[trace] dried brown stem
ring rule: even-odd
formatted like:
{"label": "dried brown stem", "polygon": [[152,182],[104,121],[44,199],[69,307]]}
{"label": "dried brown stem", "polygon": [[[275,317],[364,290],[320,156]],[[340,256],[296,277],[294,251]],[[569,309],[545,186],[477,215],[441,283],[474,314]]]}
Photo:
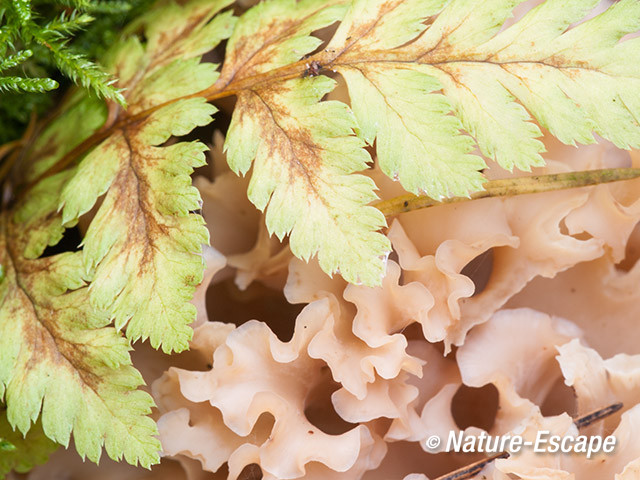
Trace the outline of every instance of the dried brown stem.
{"label": "dried brown stem", "polygon": [[472,193],[469,197],[451,197],[439,201],[426,196],[418,196],[410,194],[397,197],[374,204],[384,215],[388,217],[420,209],[447,204],[464,202],[484,198],[505,197],[546,192],[594,185],[633,179],[640,177],[640,168],[619,168],[613,169],[591,170],[557,174],[541,175],[487,181],[484,185],[484,190]]}

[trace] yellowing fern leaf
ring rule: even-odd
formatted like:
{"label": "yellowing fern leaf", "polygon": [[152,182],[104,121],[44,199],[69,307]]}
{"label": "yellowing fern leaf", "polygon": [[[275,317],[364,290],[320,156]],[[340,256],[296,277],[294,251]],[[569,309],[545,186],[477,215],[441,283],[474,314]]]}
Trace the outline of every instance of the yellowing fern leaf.
{"label": "yellowing fern leaf", "polygon": [[375,199],[373,181],[365,176],[350,173],[365,169],[368,158],[360,140],[351,134],[356,122],[345,104],[318,101],[333,88],[334,82],[324,77],[291,80],[272,89],[267,87],[246,92],[240,95],[227,140],[229,162],[234,171],[246,173],[255,157],[252,176],[248,189],[248,197],[261,211],[269,205],[266,217],[267,227],[281,238],[291,231],[290,246],[294,254],[307,260],[317,252],[320,265],[327,272],[339,270],[345,278],[369,284],[375,283],[384,275],[380,258],[390,250],[388,240],[375,232],[384,225],[384,218],[379,211],[365,205]]}
{"label": "yellowing fern leaf", "polygon": [[[204,145],[197,143],[181,143],[166,147],[161,146],[169,137],[185,135],[195,127],[208,124],[216,109],[201,98],[183,98],[211,87],[218,77],[215,64],[200,63],[200,56],[229,34],[234,22],[229,13],[210,19],[230,1],[216,2],[196,2],[184,8],[171,4],[141,21],[148,22],[146,50],[134,36],[123,43],[110,60],[113,70],[119,73],[119,86],[126,88],[127,112],[118,119],[120,125],[80,163],[72,177],[64,186],[60,199],[63,225],[72,225],[94,206],[99,196],[106,194],[90,225],[83,242],[84,265],[87,274],[91,273],[90,299],[96,308],[107,310],[115,319],[116,329],[126,327],[127,337],[133,340],[150,338],[151,344],[167,352],[186,350],[191,333],[189,325],[195,315],[195,307],[188,303],[202,277],[201,245],[208,242],[208,233],[200,216],[191,213],[199,208],[200,198],[189,177],[194,168],[204,164]],[[136,115],[148,109],[154,111],[135,122]]]}
{"label": "yellowing fern leaf", "polygon": [[[506,31],[496,33],[520,1],[506,0],[480,3],[469,0],[401,0],[391,1],[359,0],[354,3],[323,57],[324,62],[345,76],[363,137],[370,144],[376,137],[381,166],[389,176],[397,176],[407,190],[435,197],[465,194],[478,188],[480,179],[476,171],[483,167],[482,159],[467,155],[473,146],[467,138],[455,133],[462,126],[475,138],[482,152],[509,170],[514,167],[526,170],[542,164],[541,132],[531,116],[565,143],[593,143],[592,130],[624,148],[640,146],[640,129],[638,123],[640,80],[637,70],[638,39],[618,44],[621,37],[640,28],[640,4],[635,0],[624,0],[597,17],[568,30],[571,23],[579,21],[598,4],[598,0],[547,0]],[[448,115],[452,110],[459,119],[459,123]]]}
{"label": "yellowing fern leaf", "polygon": [[[267,209],[266,220],[268,229],[281,239],[291,232],[290,247],[294,254],[307,260],[316,253],[323,269],[330,273],[337,271],[351,281],[372,284],[379,282],[384,272],[383,259],[391,249],[388,240],[375,232],[385,225],[384,217],[375,209],[365,205],[376,199],[374,183],[366,177],[351,173],[366,169],[369,158],[363,148],[363,143],[354,136],[355,119],[347,106],[338,102],[320,102],[323,96],[334,88],[335,83],[326,77],[294,79],[249,87],[240,92],[225,145],[231,169],[245,175],[255,158],[248,194],[251,201],[261,210]],[[219,83],[233,81],[238,82],[298,60],[304,55],[316,49],[321,42],[309,34],[341,19],[345,11],[345,2],[275,0],[258,5],[243,16],[229,42],[225,63]]]}
{"label": "yellowing fern leaf", "polygon": [[[249,196],[260,209],[268,208],[268,228],[279,236],[291,232],[293,252],[304,259],[317,252],[325,272],[340,270],[348,281],[378,284],[386,244],[372,232],[381,224],[364,208],[363,199],[354,204],[351,197],[334,198],[332,205],[351,205],[340,214],[316,215],[318,207],[329,203],[319,199],[318,188],[287,188],[294,183],[311,185],[320,165],[316,159],[321,142],[305,141],[306,149],[298,149],[286,170],[279,154],[285,149],[294,150],[293,143],[276,142],[263,131],[268,123],[266,111],[286,120],[288,132],[304,131],[306,120],[296,121],[294,101],[272,100],[280,88],[292,99],[303,98],[316,82],[290,81],[293,77],[335,71],[345,78],[357,123],[352,127],[367,144],[375,145],[381,169],[410,192],[434,197],[465,196],[482,188],[485,161],[473,152],[476,144],[484,155],[497,161],[503,168],[528,170],[543,163],[540,123],[565,143],[592,143],[594,131],[624,148],[640,146],[640,76],[637,65],[640,40],[618,41],[640,27],[640,1],[624,0],[597,17],[569,29],[595,7],[598,1],[547,0],[510,28],[499,31],[520,0],[502,0],[480,3],[470,0],[354,0],[327,47],[304,60],[294,62],[317,43],[300,28],[295,6],[289,6],[290,15],[267,21],[257,13],[285,4],[281,1],[264,2],[240,19],[238,35],[252,38],[248,41],[231,40],[222,77],[240,100],[226,145],[232,169],[244,173],[254,155],[274,170],[260,169],[260,179],[253,175]],[[366,236],[370,246],[363,250],[357,241],[344,250],[344,236],[336,234],[335,223]],[[289,53],[280,57],[292,62],[288,68],[280,61],[270,64],[265,53],[279,48]],[[246,78],[224,75],[225,70],[242,71],[236,64],[246,57]],[[249,52],[237,55],[233,47],[244,48],[251,44]],[[254,96],[262,90],[270,92],[261,102]],[[254,138],[241,144],[239,131]],[[320,240],[310,230],[328,232]],[[217,84],[217,95],[224,93],[226,85]],[[322,191],[332,191],[325,178]],[[265,185],[258,195],[257,185]],[[362,258],[357,266],[351,260]],[[319,14],[308,13],[308,20]],[[344,175],[356,170],[344,169]]]}
{"label": "yellowing fern leaf", "polygon": [[8,421],[24,435],[37,419],[42,409],[41,421],[44,432],[50,439],[67,446],[72,432],[78,453],[98,462],[103,442],[110,457],[119,459],[124,455],[129,462],[148,466],[158,460],[159,442],[152,436],[157,433],[152,419],[146,416],[150,413],[153,402],[149,394],[135,389],[142,384],[142,377],[130,364],[128,343],[109,323],[109,316],[91,308],[82,272],[81,253],[67,253],[31,261],[20,255],[29,234],[3,215],[0,224],[0,263],[4,268],[4,278],[0,286],[0,301],[3,307],[0,311],[0,398],[6,398]]}
{"label": "yellowing fern leaf", "polygon": [[[200,206],[200,198],[190,179],[193,168],[203,164],[205,146],[197,142],[164,144],[170,137],[188,134],[194,127],[209,123],[216,109],[201,98],[184,98],[210,87],[218,77],[215,65],[200,63],[200,56],[231,33],[235,20],[230,11],[216,16],[230,1],[211,2],[207,0],[180,6],[170,3],[149,13],[133,27],[145,31],[146,45],[136,36],[125,37],[110,55],[107,63],[118,76],[129,106],[125,113],[115,104],[105,106],[81,94],[72,94],[55,120],[28,151],[23,161],[28,167],[22,179],[30,190],[1,215],[0,262],[3,274],[0,280],[0,400],[6,400],[8,423],[25,434],[39,417],[46,437],[67,446],[72,433],[78,454],[97,462],[104,446],[109,457],[148,467],[160,459],[155,424],[149,416],[153,403],[150,396],[138,388],[144,381],[129,359],[130,342],[118,331],[125,328],[128,339],[149,338],[152,345],[168,352],[187,349],[196,308],[188,303],[202,275],[201,245],[209,240],[202,218],[194,213]],[[90,209],[92,217],[80,250],[40,258],[46,247],[60,242],[65,228],[74,226]],[[65,170],[73,155],[87,145],[96,146],[89,154]]]}
{"label": "yellowing fern leaf", "polygon": [[[382,170],[412,192],[437,198],[467,195],[482,188],[484,160],[473,152],[477,144],[482,153],[508,169],[526,169],[543,164],[540,123],[565,143],[594,142],[593,131],[623,147],[639,145],[638,104],[637,40],[618,42],[627,33],[638,29],[638,0],[624,0],[597,17],[572,28],[596,5],[597,1],[547,0],[510,28],[500,30],[519,0],[501,0],[479,4],[469,0],[391,0],[317,1],[270,0],[257,5],[241,17],[229,40],[221,76],[193,85],[201,79],[183,57],[176,65],[169,65],[172,55],[189,56],[188,51],[204,52],[207,34],[212,37],[209,49],[225,36],[218,32],[233,19],[227,12],[210,21],[202,0],[187,7],[171,6],[146,18],[149,39],[146,50],[132,42],[125,47],[133,61],[113,61],[122,84],[130,88],[123,130],[118,122],[108,130],[112,135],[135,126],[127,117],[144,121],[195,95],[211,100],[236,94],[238,100],[226,146],[231,167],[242,175],[260,157],[262,179],[253,174],[250,198],[261,209],[266,209],[268,230],[281,238],[290,232],[292,251],[304,259],[317,254],[326,272],[340,271],[348,281],[378,284],[389,242],[376,232],[385,222],[365,205],[373,198],[372,185],[361,177],[350,179],[367,161],[351,137],[353,131],[368,144],[375,145]],[[295,99],[312,98],[313,84],[326,93],[329,84],[299,79],[331,71],[339,73],[346,81],[356,122],[346,120],[352,113],[333,107],[331,112],[343,112],[343,130],[328,135],[341,140],[347,154],[343,163],[319,154],[326,134],[317,129],[304,151],[291,142],[267,143],[316,128],[298,113]],[[127,331],[132,338],[145,337],[149,330],[136,322],[152,310],[131,301],[122,284],[105,288],[100,305],[121,301],[115,314],[119,328],[132,318]],[[74,201],[77,184],[72,182],[65,195],[65,225],[71,225],[95,200],[96,188],[89,189],[91,198]],[[106,261],[101,271],[102,253],[88,242],[88,268],[98,264],[98,278],[120,271],[131,273],[140,265],[140,254],[125,267]],[[311,34],[340,20],[338,30],[325,48],[309,56],[322,42]],[[180,134],[201,123],[211,113],[202,111],[200,119],[159,136]],[[279,129],[273,117],[264,123],[266,111],[287,119],[287,129]],[[103,171],[94,184],[101,193],[111,177]],[[170,15],[180,19],[180,27],[170,28]],[[95,169],[88,158],[82,178]],[[143,64],[145,74],[134,73],[137,62]],[[154,345],[168,341],[152,335]],[[167,89],[164,81],[177,80]],[[344,196],[348,189],[359,193]],[[340,175],[328,178],[330,170]]]}

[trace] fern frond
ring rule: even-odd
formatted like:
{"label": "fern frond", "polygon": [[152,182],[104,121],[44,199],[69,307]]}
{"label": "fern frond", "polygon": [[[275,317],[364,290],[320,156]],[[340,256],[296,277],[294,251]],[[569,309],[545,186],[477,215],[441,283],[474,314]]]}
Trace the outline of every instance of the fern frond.
{"label": "fern frond", "polygon": [[[0,285],[0,297],[4,301],[0,313],[0,349],[3,353],[0,364],[0,397],[7,397],[7,418],[11,426],[26,434],[42,408],[42,428],[48,438],[67,446],[73,430],[76,448],[80,454],[97,462],[101,453],[101,445],[104,440],[108,452],[114,459],[124,456],[131,462],[148,466],[157,461],[158,442],[153,436],[156,432],[154,422],[147,416],[153,403],[150,395],[137,389],[143,378],[131,365],[128,343],[110,324],[108,316],[90,308],[79,253],[67,253],[43,259],[28,260],[22,254],[28,236],[14,229],[18,226],[3,213],[0,223],[0,262],[7,269],[6,277]],[[55,197],[50,191],[40,211],[50,216],[55,210]],[[48,180],[50,187],[60,183],[59,177]],[[33,334],[40,340],[33,343]]]}
{"label": "fern frond", "polygon": [[[209,240],[202,218],[192,212],[199,208],[200,198],[189,177],[194,168],[203,164],[205,146],[196,141],[163,145],[169,137],[185,135],[194,128],[209,123],[215,108],[199,98],[177,100],[209,88],[218,78],[215,65],[200,62],[200,56],[231,34],[235,21],[230,11],[217,15],[231,0],[196,2],[183,7],[171,4],[148,14],[145,36],[149,40],[144,46],[135,35],[117,44],[109,61],[120,74],[118,85],[126,89],[129,116],[159,103],[169,103],[140,122],[124,125],[120,135],[110,136],[76,167],[38,182],[28,194],[0,217],[0,264],[6,268],[6,278],[0,282],[0,396],[8,397],[8,421],[22,432],[26,432],[40,412],[45,435],[66,446],[73,435],[77,452],[97,462],[103,445],[110,457],[146,466],[158,461],[159,446],[153,421],[148,416],[152,402],[147,394],[137,389],[143,380],[130,363],[128,341],[149,338],[152,345],[167,352],[186,350],[191,333],[189,325],[196,311],[188,302],[202,275],[201,246]],[[41,171],[100,127],[106,118],[105,104],[77,91],[52,124],[29,149],[27,176]],[[64,228],[72,225],[97,202],[101,190],[105,195],[86,233],[82,251],[39,258],[46,247],[60,241]],[[62,69],[74,76],[80,58],[66,55]],[[64,45],[56,41],[46,46],[56,55],[65,54]],[[46,340],[33,344],[27,330]],[[54,360],[58,362],[51,373],[41,375]]]}
{"label": "fern frond", "polygon": [[[619,40],[640,28],[640,1],[622,0],[595,18],[570,28],[594,8],[599,1],[547,0],[510,28],[499,32],[518,0],[499,0],[479,4],[472,0],[354,0],[328,46],[305,61],[310,75],[317,75],[319,69],[336,71],[346,80],[359,137],[376,150],[381,169],[408,191],[438,199],[454,195],[465,196],[482,188],[485,160],[474,152],[475,147],[507,169],[527,170],[543,164],[541,132],[534,119],[565,143],[593,143],[593,131],[624,148],[640,147],[640,57],[640,39]],[[258,208],[267,208],[268,229],[280,236],[290,232],[292,250],[303,258],[316,251],[328,273],[339,269],[349,281],[377,284],[376,273],[382,270],[381,252],[368,252],[369,261],[356,264],[345,258],[357,258],[355,249],[335,254],[335,238],[321,240],[309,232],[309,218],[315,218],[318,185],[310,185],[305,194],[280,185],[294,185],[289,168],[280,167],[267,173],[261,170],[260,133],[254,129],[242,129],[249,141],[234,135],[236,125],[252,125],[263,113],[256,103],[245,109],[246,102],[256,94],[271,112],[280,130],[284,131],[281,118],[296,118],[293,114],[281,115],[284,101],[271,102],[278,89],[295,99],[304,91],[294,92],[284,65],[296,66],[297,53],[310,51],[319,44],[305,31],[298,30],[291,13],[313,3],[272,0],[258,5],[241,17],[237,31],[229,42],[222,77],[228,72],[241,90],[227,141],[229,165],[243,173],[253,157],[256,162],[248,195]],[[295,165],[305,165],[304,178],[312,179],[322,164],[315,159],[315,149],[322,150],[321,142],[310,140],[314,148],[296,150]],[[282,80],[273,84],[263,80],[246,87],[241,82],[262,73],[268,79],[270,70]],[[270,158],[296,143],[271,141]],[[337,216],[330,216],[318,228],[329,232]],[[285,128],[293,132],[306,131],[302,120]],[[367,217],[364,208],[346,214],[350,219]],[[293,213],[288,205],[308,204],[308,210]],[[342,197],[341,205],[349,204],[350,198]],[[352,221],[350,230],[362,228]],[[264,128],[266,119],[257,123]]]}

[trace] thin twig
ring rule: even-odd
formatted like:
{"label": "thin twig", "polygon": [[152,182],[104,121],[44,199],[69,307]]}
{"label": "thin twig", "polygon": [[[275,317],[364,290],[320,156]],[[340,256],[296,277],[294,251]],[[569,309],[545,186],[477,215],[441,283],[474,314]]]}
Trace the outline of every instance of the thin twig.
{"label": "thin twig", "polygon": [[596,422],[612,415],[617,412],[623,408],[623,403],[616,403],[584,415],[574,420],[574,423],[578,429],[586,427]]}
{"label": "thin twig", "polygon": [[484,198],[503,197],[554,191],[633,179],[640,177],[640,168],[617,168],[542,175],[494,180],[486,182],[482,191],[472,193],[469,197],[452,197],[438,201],[427,196],[405,195],[382,201],[374,204],[385,216],[392,216],[420,209],[447,204],[464,202]]}

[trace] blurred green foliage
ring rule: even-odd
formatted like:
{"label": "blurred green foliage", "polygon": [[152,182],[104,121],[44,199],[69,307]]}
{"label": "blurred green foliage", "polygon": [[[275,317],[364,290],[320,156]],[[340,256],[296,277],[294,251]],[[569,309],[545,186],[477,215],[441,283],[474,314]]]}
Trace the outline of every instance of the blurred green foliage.
{"label": "blurred green foliage", "polygon": [[155,0],[0,0],[0,144],[18,138],[24,130],[32,112],[41,115],[53,106],[61,90],[73,83],[85,88],[99,97],[125,104],[124,99],[118,89],[113,86],[113,78],[93,61],[115,42],[123,26],[147,8]]}

